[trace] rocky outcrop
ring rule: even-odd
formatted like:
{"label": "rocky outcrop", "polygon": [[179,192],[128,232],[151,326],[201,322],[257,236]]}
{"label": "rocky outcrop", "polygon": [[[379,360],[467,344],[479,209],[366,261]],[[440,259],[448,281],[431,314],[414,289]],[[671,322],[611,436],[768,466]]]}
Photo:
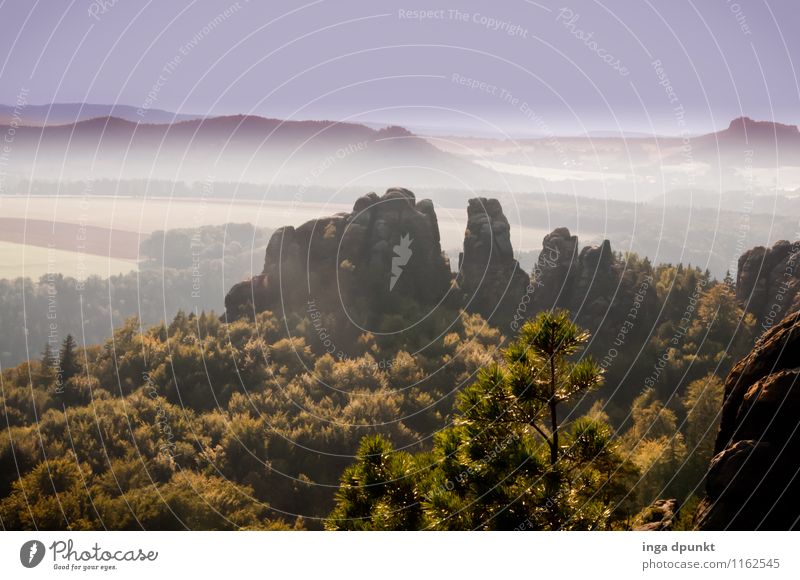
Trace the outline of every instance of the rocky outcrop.
{"label": "rocky outcrop", "polygon": [[[618,332],[618,323],[633,304],[633,296],[627,296],[636,291],[637,281],[623,281],[624,263],[616,259],[608,239],[596,246],[587,246],[579,250],[578,238],[570,234],[568,228],[558,228],[543,238],[543,245],[534,273],[533,313],[560,307],[574,313],[577,322],[594,333]],[[654,297],[645,297],[650,301]]]}
{"label": "rocky outcrop", "polygon": [[226,316],[230,320],[268,310],[284,316],[308,310],[309,305],[326,315],[350,320],[354,326],[366,331],[379,330],[384,319],[398,312],[410,302],[424,309],[433,307],[445,299],[449,292],[452,275],[447,257],[441,250],[437,218],[431,200],[416,201],[413,193],[405,189],[390,189],[382,196],[370,193],[357,199],[351,212],[312,220],[298,227],[283,227],[274,233],[267,247],[263,273],[232,288],[225,300]]}
{"label": "rocky outcrop", "polygon": [[605,240],[598,246],[587,246],[578,251],[578,237],[571,235],[567,228],[558,228],[543,238],[543,247],[538,259],[535,275],[538,287],[535,303],[537,311],[555,308],[566,308],[576,313],[579,317],[583,314],[590,317],[596,314],[600,314],[607,310],[620,279],[621,269],[612,251],[609,240]]}
{"label": "rocky outcrop", "polygon": [[415,195],[407,189],[393,188],[381,196],[370,193],[358,199],[350,212],[313,220],[298,227],[283,227],[274,233],[267,247],[263,272],[250,280],[235,285],[226,296],[226,320],[234,320],[268,310],[280,315],[305,314],[311,309],[325,317],[329,326],[335,327],[343,345],[362,332],[395,332],[412,325],[440,306],[480,313],[487,319],[501,326],[510,322],[528,288],[529,279],[514,257],[508,221],[497,199],[476,198],[469,201],[468,219],[458,275],[454,276],[447,258],[441,248],[437,217],[431,200],[416,201]]}
{"label": "rocky outcrop", "polygon": [[466,310],[480,313],[485,319],[508,324],[513,317],[530,282],[528,274],[523,271],[515,258],[511,241],[509,223],[498,200],[483,198],[470,199],[467,210],[467,222],[463,250],[459,258],[459,270],[457,279],[461,302]]}
{"label": "rocky outcrop", "polygon": [[736,283],[736,291],[737,297],[747,311],[755,316],[760,327],[766,329],[779,322],[790,313],[800,308],[800,242],[791,243],[784,240],[776,243],[772,248],[756,247],[746,252],[739,258]]}
{"label": "rocky outcrop", "polygon": [[662,499],[655,501],[638,515],[634,523],[633,531],[668,531],[672,530],[677,514],[677,499]]}
{"label": "rocky outcrop", "polygon": [[800,429],[798,421],[800,404],[800,312],[794,312],[763,334],[750,354],[736,365],[727,378],[720,427],[707,477],[707,496],[696,515],[696,527],[707,530],[783,530],[800,528]]}
{"label": "rocky outcrop", "polygon": [[534,301],[537,310],[568,307],[572,299],[571,283],[578,268],[578,237],[570,234],[568,228],[558,228],[544,237],[542,250],[539,255],[534,272],[534,278],[536,290]]}
{"label": "rocky outcrop", "polygon": [[[396,333],[425,319],[432,325],[437,317],[427,316],[440,308],[479,313],[503,333],[514,334],[527,319],[546,309],[563,308],[573,313],[577,322],[595,336],[589,351],[601,359],[609,353],[609,343],[617,338],[614,349],[637,343],[636,332],[646,333],[657,315],[656,296],[649,268],[626,269],[624,261],[614,254],[608,239],[595,246],[579,247],[578,238],[565,228],[556,229],[545,237],[532,278],[522,270],[514,255],[510,225],[498,200],[483,198],[469,199],[464,244],[455,276],[441,248],[436,212],[430,199],[417,201],[413,192],[395,187],[380,197],[373,192],[358,199],[350,212],[312,220],[296,228],[287,226],[276,231],[268,243],[262,274],[232,287],[225,300],[227,321],[269,310],[279,316],[308,318],[312,310],[319,335],[335,331],[341,351],[366,331],[376,335]],[[285,327],[293,330],[301,320],[292,320]],[[634,327],[630,322],[631,315],[638,322]],[[305,333],[313,342],[315,333]]]}

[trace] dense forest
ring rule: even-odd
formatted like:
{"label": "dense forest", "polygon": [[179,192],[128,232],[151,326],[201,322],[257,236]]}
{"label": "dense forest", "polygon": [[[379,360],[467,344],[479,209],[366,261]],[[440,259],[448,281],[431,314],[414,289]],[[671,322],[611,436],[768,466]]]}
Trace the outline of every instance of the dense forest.
{"label": "dense forest", "polygon": [[[719,281],[697,268],[657,265],[631,254],[616,258],[625,268],[613,318],[598,326],[564,311],[543,312],[513,330],[494,328],[477,314],[441,310],[401,336],[361,335],[356,353],[330,352],[324,339],[325,319],[309,313],[281,317],[271,312],[226,323],[210,311],[181,312],[164,323],[130,317],[104,342],[85,347],[69,335],[55,352],[39,337],[41,356],[2,371],[3,431],[0,447],[0,523],[4,529],[628,529],[654,518],[652,501],[676,497],[679,506],[695,505],[713,449],[722,396],[722,377],[755,340],[756,322],[738,306],[731,278]],[[689,527],[692,509],[684,509],[677,526]],[[135,286],[129,299],[137,312]]]}

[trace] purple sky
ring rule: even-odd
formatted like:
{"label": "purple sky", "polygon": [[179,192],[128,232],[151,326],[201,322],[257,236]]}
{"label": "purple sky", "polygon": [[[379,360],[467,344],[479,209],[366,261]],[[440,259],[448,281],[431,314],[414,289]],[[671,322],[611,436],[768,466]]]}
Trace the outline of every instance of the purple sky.
{"label": "purple sky", "polygon": [[[457,2],[320,1],[311,3],[274,1],[146,2],[139,0],[9,0],[0,3],[0,102],[12,105],[23,88],[30,103],[67,102],[118,103],[190,113],[215,114],[250,113],[283,118],[347,118],[486,133],[501,129],[516,134],[579,133],[598,130],[654,131],[662,133],[701,132],[726,126],[731,119],[742,115],[791,123],[800,123],[800,93],[793,59],[800,60],[799,15],[795,0],[750,1],[608,0]],[[425,21],[400,16],[422,8],[440,10]],[[652,63],[661,60],[661,79]],[[685,110],[685,126],[675,108]]]}

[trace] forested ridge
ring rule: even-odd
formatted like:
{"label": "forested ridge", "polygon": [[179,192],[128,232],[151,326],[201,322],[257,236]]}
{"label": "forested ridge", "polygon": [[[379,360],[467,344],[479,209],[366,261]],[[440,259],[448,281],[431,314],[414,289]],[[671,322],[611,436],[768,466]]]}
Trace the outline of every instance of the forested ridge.
{"label": "forested ridge", "polygon": [[[669,497],[688,507],[696,503],[713,448],[722,396],[721,379],[755,339],[755,321],[737,305],[732,280],[718,281],[697,268],[652,264],[634,255],[616,256],[624,266],[621,312],[628,312],[645,282],[648,296],[632,327],[621,336],[625,315],[589,334],[566,313],[542,315],[514,331],[490,327],[479,315],[442,309],[402,336],[361,335],[355,352],[329,352],[319,330],[334,325],[307,313],[282,318],[272,312],[225,323],[214,312],[180,313],[166,323],[147,325],[131,317],[104,342],[83,348],[70,336],[58,351],[2,371],[3,435],[0,444],[0,522],[5,529],[259,529],[264,528],[351,529],[628,529],[653,518],[652,501]],[[538,419],[552,397],[536,373],[552,359],[575,388],[558,395],[557,423]],[[556,323],[575,340],[560,354],[533,348],[545,328]]]}

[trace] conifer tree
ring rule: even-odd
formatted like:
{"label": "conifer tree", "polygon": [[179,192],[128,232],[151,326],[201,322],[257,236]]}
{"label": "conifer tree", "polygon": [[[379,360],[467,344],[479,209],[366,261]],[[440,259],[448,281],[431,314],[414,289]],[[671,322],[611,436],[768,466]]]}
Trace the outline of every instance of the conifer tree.
{"label": "conifer tree", "polygon": [[72,378],[78,375],[81,370],[77,352],[77,344],[71,334],[68,334],[62,343],[59,358],[59,381],[61,385],[65,384]]}

